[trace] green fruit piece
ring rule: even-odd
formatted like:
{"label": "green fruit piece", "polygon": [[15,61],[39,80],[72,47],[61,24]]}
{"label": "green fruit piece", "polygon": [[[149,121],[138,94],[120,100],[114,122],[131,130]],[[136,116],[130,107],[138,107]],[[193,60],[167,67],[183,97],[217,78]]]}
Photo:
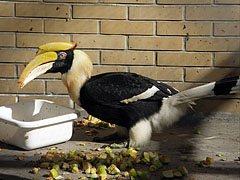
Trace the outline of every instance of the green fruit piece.
{"label": "green fruit piece", "polygon": [[150,156],[148,152],[143,152],[143,157],[146,163],[149,163],[150,161]]}
{"label": "green fruit piece", "polygon": [[103,174],[107,175],[106,169],[107,169],[105,165],[99,165],[97,170],[98,174]]}
{"label": "green fruit piece", "polygon": [[92,165],[90,162],[84,162],[82,163],[83,167],[83,171],[84,171],[88,174],[90,174],[91,173]]}
{"label": "green fruit piece", "polygon": [[126,153],[130,155],[132,157],[136,158],[137,152],[136,150],[132,149],[128,149]]}
{"label": "green fruit piece", "polygon": [[59,164],[54,164],[52,167],[52,168],[57,170],[57,172],[60,168]]}
{"label": "green fruit piece", "polygon": [[137,177],[137,173],[135,169],[133,168],[129,171],[129,175],[135,177]]}
{"label": "green fruit piece", "polygon": [[56,169],[51,169],[50,172],[50,177],[54,178],[58,177],[58,173]]}
{"label": "green fruit piece", "polygon": [[154,165],[159,169],[163,167],[163,165],[161,161],[160,160],[156,160],[151,163]]}
{"label": "green fruit piece", "polygon": [[163,155],[159,156],[160,160],[162,163],[166,164],[170,163],[170,157],[166,155]]}
{"label": "green fruit piece", "polygon": [[48,162],[43,162],[40,164],[40,168],[48,169],[50,167],[50,163]]}
{"label": "green fruit piece", "polygon": [[112,149],[108,146],[106,147],[105,148],[106,152],[108,153],[112,152]]}
{"label": "green fruit piece", "polygon": [[140,175],[144,172],[140,171],[137,171],[137,176],[142,176]]}
{"label": "green fruit piece", "polygon": [[63,159],[58,155],[54,155],[54,157],[52,159],[53,162],[56,163],[61,161]]}
{"label": "green fruit piece", "polygon": [[62,166],[62,170],[63,169],[65,170],[69,168],[69,164],[65,162],[63,162]]}
{"label": "green fruit piece", "polygon": [[120,171],[115,164],[112,164],[112,165],[108,167],[108,173],[112,175],[119,174],[120,172]]}
{"label": "green fruit piece", "polygon": [[90,178],[95,179],[99,178],[97,177],[99,176],[95,173],[93,173]]}
{"label": "green fruit piece", "polygon": [[209,165],[213,163],[214,163],[214,159],[211,157],[206,157],[206,161],[207,165]]}
{"label": "green fruit piece", "polygon": [[178,170],[173,170],[173,173],[175,177],[182,177],[183,176],[181,172]]}
{"label": "green fruit piece", "polygon": [[95,167],[93,167],[92,169],[91,167],[91,172],[89,173],[93,174],[96,174],[97,171]]}
{"label": "green fruit piece", "polygon": [[130,176],[129,173],[130,172],[125,171],[121,173],[124,177],[128,178]]}
{"label": "green fruit piece", "polygon": [[102,180],[106,180],[107,178],[107,174],[99,174],[99,179]]}
{"label": "green fruit piece", "polygon": [[184,167],[186,166],[181,165],[183,166],[181,166],[177,169],[180,171],[182,175],[188,175],[188,170]]}
{"label": "green fruit piece", "polygon": [[80,180],[84,180],[88,178],[86,176],[82,176],[81,175]]}
{"label": "green fruit piece", "polygon": [[149,171],[154,172],[158,170],[158,168],[154,165],[152,165],[149,167]]}
{"label": "green fruit piece", "polygon": [[173,170],[164,170],[166,171],[162,171],[162,174],[164,178],[173,178],[174,177]]}
{"label": "green fruit piece", "polygon": [[69,166],[72,170],[75,166],[76,167],[78,168],[78,164],[74,163],[72,164],[69,165]]}
{"label": "green fruit piece", "polygon": [[78,167],[73,167],[72,169],[72,173],[76,173],[74,174],[79,173],[79,171]]}
{"label": "green fruit piece", "polygon": [[123,162],[123,163],[120,164],[119,167],[121,171],[122,171],[126,170],[127,166],[127,164]]}
{"label": "green fruit piece", "polygon": [[33,174],[37,174],[39,170],[39,168],[33,168],[32,171]]}
{"label": "green fruit piece", "polygon": [[196,130],[195,129],[194,134],[196,134],[200,135],[201,134],[200,130]]}
{"label": "green fruit piece", "polygon": [[106,153],[102,153],[97,157],[102,160],[108,159],[107,158],[107,154]]}
{"label": "green fruit piece", "polygon": [[143,180],[148,180],[149,179],[149,175],[148,172],[145,171],[141,173],[140,178]]}

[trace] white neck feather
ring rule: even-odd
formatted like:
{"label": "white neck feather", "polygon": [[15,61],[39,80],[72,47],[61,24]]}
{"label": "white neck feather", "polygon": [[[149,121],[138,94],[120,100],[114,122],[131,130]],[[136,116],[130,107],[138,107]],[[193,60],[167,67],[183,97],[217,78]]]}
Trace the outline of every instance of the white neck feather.
{"label": "white neck feather", "polygon": [[69,95],[72,100],[79,105],[80,105],[79,97],[80,93],[80,90],[83,85],[91,76],[91,74],[93,67],[92,63],[88,55],[82,51],[78,50],[74,50],[74,57],[71,68],[70,69],[68,72],[62,75],[62,80],[65,86],[67,87]]}

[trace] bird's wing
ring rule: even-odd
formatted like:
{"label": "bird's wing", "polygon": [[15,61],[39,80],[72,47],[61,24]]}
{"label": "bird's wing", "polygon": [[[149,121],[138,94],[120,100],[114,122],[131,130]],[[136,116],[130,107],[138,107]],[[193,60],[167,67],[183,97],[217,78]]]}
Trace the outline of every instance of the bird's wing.
{"label": "bird's wing", "polygon": [[126,104],[133,102],[140,101],[147,101],[145,100],[152,101],[160,100],[164,97],[167,97],[177,93],[177,91],[169,86],[165,84],[159,82],[133,73],[120,73],[114,72],[116,73],[107,73],[95,76],[88,80],[82,88],[80,94],[85,96],[85,99],[87,96],[88,101],[99,104],[103,105]]}

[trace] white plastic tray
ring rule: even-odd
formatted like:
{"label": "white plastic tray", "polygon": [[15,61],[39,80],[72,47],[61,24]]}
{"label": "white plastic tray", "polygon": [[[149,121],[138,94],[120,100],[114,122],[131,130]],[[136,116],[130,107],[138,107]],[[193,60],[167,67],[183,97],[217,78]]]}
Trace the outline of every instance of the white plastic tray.
{"label": "white plastic tray", "polygon": [[24,149],[29,150],[51,145],[67,141],[71,138],[73,130],[73,120],[79,118],[80,112],[76,110],[64,107],[56,104],[50,101],[44,100],[40,100],[36,99],[34,100],[21,102],[14,104],[6,106],[0,106],[0,141],[9,144],[17,146]]}

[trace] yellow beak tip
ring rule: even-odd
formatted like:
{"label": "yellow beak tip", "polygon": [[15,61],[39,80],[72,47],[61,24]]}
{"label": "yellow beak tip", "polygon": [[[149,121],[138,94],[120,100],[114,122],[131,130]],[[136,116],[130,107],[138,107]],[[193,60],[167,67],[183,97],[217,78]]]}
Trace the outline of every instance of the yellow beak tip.
{"label": "yellow beak tip", "polygon": [[18,83],[18,87],[21,88],[25,87],[24,86],[23,82],[19,81],[16,83]]}

